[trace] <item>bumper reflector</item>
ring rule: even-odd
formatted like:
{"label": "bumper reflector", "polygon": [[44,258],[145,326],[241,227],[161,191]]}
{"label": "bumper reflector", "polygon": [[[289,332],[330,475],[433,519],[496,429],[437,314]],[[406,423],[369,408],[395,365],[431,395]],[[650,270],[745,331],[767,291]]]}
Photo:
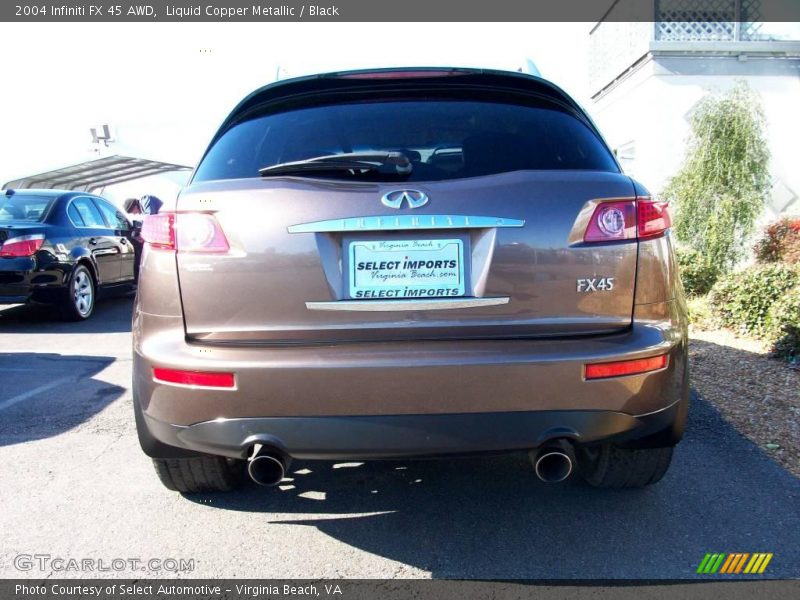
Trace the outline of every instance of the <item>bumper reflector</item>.
{"label": "bumper reflector", "polygon": [[235,388],[235,383],[234,374],[223,372],[208,372],[186,371],[162,368],[153,368],[153,379],[159,382],[201,387],[222,388]]}
{"label": "bumper reflector", "polygon": [[666,367],[668,363],[668,357],[667,354],[648,358],[622,361],[590,364],[585,365],[585,377],[587,380],[592,379],[598,379],[643,373],[658,370]]}

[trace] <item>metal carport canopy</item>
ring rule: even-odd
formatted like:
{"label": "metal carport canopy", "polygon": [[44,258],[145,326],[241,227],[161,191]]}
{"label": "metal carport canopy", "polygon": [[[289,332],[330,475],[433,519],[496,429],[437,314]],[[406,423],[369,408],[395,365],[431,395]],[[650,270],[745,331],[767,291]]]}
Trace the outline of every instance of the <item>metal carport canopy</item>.
{"label": "metal carport canopy", "polygon": [[30,188],[51,189],[61,189],[91,192],[116,184],[168,172],[192,170],[189,166],[124,156],[114,155],[25,177],[5,183],[2,189],[26,189]]}

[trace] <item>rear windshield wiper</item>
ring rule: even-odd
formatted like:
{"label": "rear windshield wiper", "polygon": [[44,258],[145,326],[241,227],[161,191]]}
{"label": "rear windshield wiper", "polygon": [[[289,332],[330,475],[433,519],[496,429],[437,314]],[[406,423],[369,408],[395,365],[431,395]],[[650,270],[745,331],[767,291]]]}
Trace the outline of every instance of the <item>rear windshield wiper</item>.
{"label": "rear windshield wiper", "polygon": [[406,155],[401,152],[391,151],[393,152],[355,152],[321,156],[298,161],[282,163],[265,167],[259,170],[260,175],[264,177],[307,173],[312,172],[332,172],[337,171],[348,172],[353,175],[368,173],[378,173],[390,175],[410,175],[412,171],[412,164]]}

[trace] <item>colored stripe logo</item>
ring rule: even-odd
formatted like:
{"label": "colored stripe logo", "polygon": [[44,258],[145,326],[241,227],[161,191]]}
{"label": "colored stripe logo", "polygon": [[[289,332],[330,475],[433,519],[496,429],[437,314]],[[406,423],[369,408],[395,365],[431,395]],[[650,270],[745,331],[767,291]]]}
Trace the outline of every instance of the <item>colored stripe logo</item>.
{"label": "colored stripe logo", "polygon": [[762,574],[773,557],[773,553],[707,553],[702,560],[697,569],[697,574]]}

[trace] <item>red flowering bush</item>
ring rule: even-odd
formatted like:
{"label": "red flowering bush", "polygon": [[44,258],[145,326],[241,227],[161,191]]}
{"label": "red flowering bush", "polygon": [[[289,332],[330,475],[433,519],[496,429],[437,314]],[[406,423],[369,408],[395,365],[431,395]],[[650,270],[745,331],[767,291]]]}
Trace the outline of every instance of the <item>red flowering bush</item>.
{"label": "red flowering bush", "polygon": [[786,217],[774,222],[765,229],[763,236],[754,248],[756,258],[759,262],[766,263],[783,262],[791,264],[800,263],[800,218],[790,218]]}

